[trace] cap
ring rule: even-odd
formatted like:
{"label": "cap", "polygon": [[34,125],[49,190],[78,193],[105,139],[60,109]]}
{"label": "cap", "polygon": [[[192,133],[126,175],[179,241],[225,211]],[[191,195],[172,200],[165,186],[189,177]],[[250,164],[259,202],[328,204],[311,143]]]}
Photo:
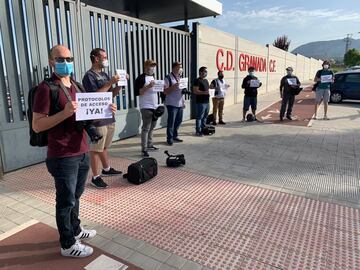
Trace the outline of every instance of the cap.
{"label": "cap", "polygon": [[153,60],[149,59],[145,61],[144,66],[155,66],[158,64]]}
{"label": "cap", "polygon": [[287,66],[286,71],[293,71],[293,68],[292,67],[288,67]]}

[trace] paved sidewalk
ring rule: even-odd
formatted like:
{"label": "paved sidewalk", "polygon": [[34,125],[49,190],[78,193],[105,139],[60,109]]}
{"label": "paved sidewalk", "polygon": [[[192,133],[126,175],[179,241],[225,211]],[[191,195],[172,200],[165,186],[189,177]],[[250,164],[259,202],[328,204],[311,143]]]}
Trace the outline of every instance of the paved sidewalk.
{"label": "paved sidewalk", "polygon": [[[160,168],[158,177],[144,185],[134,186],[119,178],[108,178],[110,189],[98,190],[88,187],[83,198],[81,212],[85,226],[97,229],[99,235],[90,243],[144,269],[168,270],[253,269],[360,269],[360,199],[359,148],[360,107],[358,102],[331,106],[329,113],[331,121],[315,121],[311,127],[299,127],[276,124],[240,124],[242,105],[231,106],[225,109],[226,126],[217,128],[215,136],[200,138],[194,137],[194,121],[185,122],[181,130],[181,135],[185,142],[171,147],[165,146],[165,129],[155,131],[155,140],[162,149],[153,154],[163,166],[165,162],[164,150],[186,154],[188,164],[182,169]],[[7,175],[0,183],[0,234],[33,219],[55,227],[53,183],[43,163]],[[111,149],[112,165],[124,170],[131,161],[140,159],[139,136],[116,143]],[[259,108],[265,108],[278,100],[277,94],[259,96]]]}

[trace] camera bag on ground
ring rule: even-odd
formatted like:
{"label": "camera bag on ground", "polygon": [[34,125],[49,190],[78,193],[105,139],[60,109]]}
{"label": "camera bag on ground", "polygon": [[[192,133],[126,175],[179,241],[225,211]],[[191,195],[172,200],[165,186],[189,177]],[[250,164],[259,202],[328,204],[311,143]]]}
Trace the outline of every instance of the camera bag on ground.
{"label": "camera bag on ground", "polygon": [[202,133],[205,135],[210,135],[215,134],[215,127],[211,125],[206,125],[204,128]]}
{"label": "camera bag on ground", "polygon": [[214,119],[213,114],[209,114],[207,117],[206,122],[207,125],[213,123]]}
{"label": "camera bag on ground", "polygon": [[158,171],[158,168],[156,159],[150,157],[148,158],[144,158],[137,162],[133,163],[132,164],[128,166],[128,170],[126,174],[122,176],[129,181],[131,183],[138,185],[144,183],[149,180],[156,176]]}
{"label": "camera bag on ground", "polygon": [[168,151],[164,151],[164,153],[168,156],[166,160],[166,163],[168,167],[178,167],[186,164],[185,157],[183,154],[173,155],[169,154]]}

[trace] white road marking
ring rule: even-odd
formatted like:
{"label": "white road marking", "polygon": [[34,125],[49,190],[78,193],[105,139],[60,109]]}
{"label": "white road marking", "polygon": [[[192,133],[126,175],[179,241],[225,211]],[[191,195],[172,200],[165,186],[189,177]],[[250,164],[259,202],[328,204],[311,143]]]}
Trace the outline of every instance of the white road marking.
{"label": "white road marking", "polygon": [[27,222],[12,229],[0,235],[0,241],[1,241],[23,230],[24,230],[29,227],[38,223],[40,222],[36,220],[31,220]]}
{"label": "white road marking", "polygon": [[304,101],[302,100],[300,100],[297,102],[299,104]]}
{"label": "white road marking", "polygon": [[266,111],[269,113],[274,113],[278,114],[281,112],[277,109],[275,110]]}
{"label": "white road marking", "polygon": [[84,267],[85,270],[125,270],[129,267],[120,262],[113,259],[103,254],[102,254],[94,260],[91,263]]}
{"label": "white road marking", "polygon": [[263,119],[261,120],[267,120],[272,118],[271,115],[272,114],[269,114],[265,116],[260,117]]}

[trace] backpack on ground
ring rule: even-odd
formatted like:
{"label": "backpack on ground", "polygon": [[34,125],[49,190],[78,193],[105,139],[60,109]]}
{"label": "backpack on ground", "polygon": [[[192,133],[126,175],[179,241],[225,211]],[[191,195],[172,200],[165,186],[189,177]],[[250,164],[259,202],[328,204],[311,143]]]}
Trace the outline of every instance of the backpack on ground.
{"label": "backpack on ground", "polygon": [[[33,108],[35,96],[39,85],[37,85],[30,89],[28,97],[28,104],[27,117],[29,124],[30,145],[33,146],[43,147],[48,145],[48,131],[45,131],[37,133],[33,130],[32,126],[33,112]],[[60,111],[57,104],[58,104],[58,100],[59,86],[54,83],[51,79],[46,79],[45,78],[44,83],[46,83],[50,90],[51,106],[49,115],[52,115],[59,111]]]}
{"label": "backpack on ground", "polygon": [[173,155],[169,154],[168,151],[164,151],[164,153],[168,156],[166,160],[166,165],[169,167],[178,167],[186,164],[185,157],[183,154]]}
{"label": "backpack on ground", "polygon": [[211,125],[206,125],[204,128],[202,133],[205,135],[211,135],[215,134],[215,127]]}
{"label": "backpack on ground", "polygon": [[214,119],[213,114],[209,114],[207,117],[206,122],[207,125],[213,123]]}
{"label": "backpack on ground", "polygon": [[148,158],[144,158],[139,161],[132,164],[128,166],[128,172],[122,176],[126,179],[131,183],[138,185],[144,183],[149,180],[156,176],[158,171],[158,168],[156,159],[150,157]]}

